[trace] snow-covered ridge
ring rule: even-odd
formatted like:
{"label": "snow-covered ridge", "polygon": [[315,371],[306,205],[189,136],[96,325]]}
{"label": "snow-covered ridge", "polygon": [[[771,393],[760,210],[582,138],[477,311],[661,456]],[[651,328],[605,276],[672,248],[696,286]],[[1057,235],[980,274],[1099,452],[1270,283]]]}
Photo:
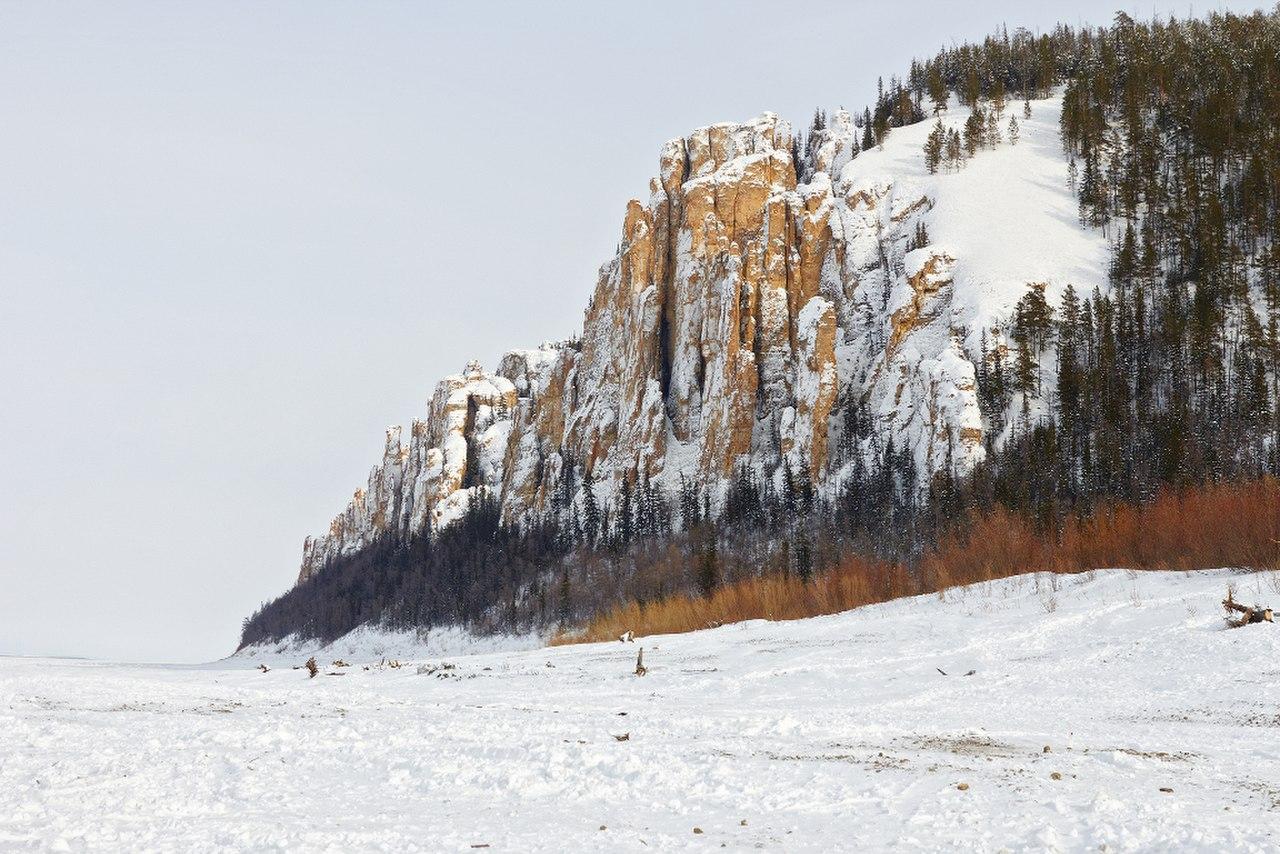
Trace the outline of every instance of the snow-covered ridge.
{"label": "snow-covered ridge", "polygon": [[[1277,602],[1280,576],[1219,571],[1186,573],[1111,570],[1074,576],[1031,575],[789,623],[750,622],[697,633],[590,645],[431,659],[397,668],[327,667],[320,676],[239,658],[192,669],[0,657],[0,848],[54,850],[469,850],[487,844],[492,851],[833,850],[990,851],[1274,851],[1280,843],[1278,631],[1272,623],[1225,630],[1220,601],[1233,582],[1240,602]],[[639,646],[645,647],[646,677],[633,675]]]}
{"label": "snow-covered ridge", "polygon": [[[960,172],[928,175],[921,148],[933,122],[894,129],[880,149],[859,153],[853,119],[839,112],[814,141],[812,159],[794,163],[792,127],[770,112],[743,123],[712,124],[665,144],[647,202],[628,203],[619,254],[602,268],[579,341],[507,353],[492,373],[475,364],[441,382],[407,439],[399,427],[388,430],[382,460],[324,536],[307,539],[300,576],[303,580],[336,556],[359,550],[384,533],[414,534],[457,517],[480,490],[496,496],[509,520],[546,512],[570,462],[577,491],[588,473],[606,502],[623,478],[644,476],[671,489],[681,474],[714,486],[745,461],[769,476],[786,460],[808,467],[820,488],[834,484],[851,459],[841,443],[844,407],[864,404],[880,437],[910,449],[922,473],[950,462],[962,473],[984,455],[985,428],[978,408],[975,363],[982,334],[1007,316],[1029,287],[1043,285],[1051,302],[1071,283],[1082,293],[1106,282],[1107,244],[1101,234],[1079,228],[1058,136],[1059,98],[1033,102],[1018,142],[979,152]],[[955,106],[942,117],[947,126],[961,127],[969,111]]]}

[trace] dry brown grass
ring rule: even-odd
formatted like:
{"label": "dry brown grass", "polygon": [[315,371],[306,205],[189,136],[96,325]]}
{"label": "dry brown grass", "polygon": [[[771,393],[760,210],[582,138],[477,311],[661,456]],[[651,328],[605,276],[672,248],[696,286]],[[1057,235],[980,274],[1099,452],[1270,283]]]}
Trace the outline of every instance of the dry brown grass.
{"label": "dry brown grass", "polygon": [[1280,484],[1274,478],[1242,484],[1213,485],[1193,490],[1163,492],[1148,504],[1103,507],[1085,520],[1070,518],[1056,538],[1039,533],[1022,517],[1002,508],[975,520],[962,532],[943,538],[920,564],[924,585],[934,590],[1034,571],[1073,573],[1099,568],[1164,569],[1192,569],[1223,566],[1274,568],[1280,563]]}
{"label": "dry brown grass", "polygon": [[1259,481],[1165,492],[1146,505],[1103,507],[1085,520],[1070,518],[1056,537],[1040,533],[1025,517],[1002,508],[972,520],[960,531],[944,537],[923,557],[915,574],[896,564],[848,555],[837,567],[806,584],[794,576],[767,575],[740,580],[718,588],[708,597],[680,593],[652,603],[624,605],[595,617],[578,633],[558,635],[553,644],[615,640],[627,630],[638,636],[684,632],[752,619],[789,620],[834,613],[897,598],[1036,571],[1075,573],[1098,568],[1185,569],[1231,566],[1274,569],[1280,565],[1280,483],[1271,478]]}
{"label": "dry brown grass", "polygon": [[866,560],[851,555],[841,565],[806,584],[795,576],[770,575],[745,579],[719,587],[706,597],[682,593],[650,604],[630,603],[603,614],[590,621],[581,633],[555,637],[553,644],[614,640],[630,629],[638,636],[684,632],[752,619],[789,620],[838,612],[919,592],[902,566]]}

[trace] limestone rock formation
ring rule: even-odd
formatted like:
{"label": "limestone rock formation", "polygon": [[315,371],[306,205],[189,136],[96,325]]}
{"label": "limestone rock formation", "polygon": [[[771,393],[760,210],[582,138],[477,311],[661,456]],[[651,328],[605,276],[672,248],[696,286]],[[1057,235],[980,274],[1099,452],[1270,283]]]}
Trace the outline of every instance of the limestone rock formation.
{"label": "limestone rock formation", "polygon": [[601,268],[579,340],[507,353],[492,373],[474,364],[441,382],[404,445],[399,428],[389,429],[382,462],[324,536],[306,540],[300,579],[387,533],[411,534],[449,523],[482,490],[495,497],[508,520],[548,513],[580,498],[583,482],[594,482],[598,499],[606,503],[624,478],[645,477],[671,490],[682,474],[710,487],[713,507],[721,484],[742,464],[774,477],[783,463],[807,467],[820,489],[833,489],[854,455],[872,449],[842,436],[842,409],[856,405],[871,413],[876,433],[912,450],[923,473],[948,463],[963,471],[984,453],[973,367],[951,301],[953,253],[941,247],[909,245],[934,202],[922,186],[910,179],[860,177],[849,167],[858,153],[858,130],[849,114],[838,112],[802,164],[794,162],[792,127],[769,112],[745,123],[707,126],[664,145],[647,202],[631,201],[624,214],[620,252]]}

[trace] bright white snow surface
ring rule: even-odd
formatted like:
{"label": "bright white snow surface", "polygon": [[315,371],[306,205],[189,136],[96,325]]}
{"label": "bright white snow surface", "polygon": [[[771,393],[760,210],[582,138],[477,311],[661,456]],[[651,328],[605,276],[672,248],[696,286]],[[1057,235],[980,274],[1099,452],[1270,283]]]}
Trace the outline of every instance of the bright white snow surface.
{"label": "bright white snow surface", "polygon": [[[955,253],[957,260],[953,293],[955,319],[969,327],[968,350],[977,353],[981,331],[1007,319],[1013,307],[1033,283],[1045,283],[1048,303],[1057,310],[1067,285],[1072,285],[1082,301],[1096,286],[1106,291],[1110,255],[1108,240],[1101,229],[1083,229],[1078,220],[1078,203],[1068,185],[1068,164],[1059,133],[1062,94],[1049,99],[1032,101],[1033,117],[1024,119],[1021,102],[1011,100],[1000,123],[1003,140],[995,149],[980,148],[957,172],[943,167],[935,176],[927,174],[922,148],[936,121],[932,119],[892,130],[882,147],[863,152],[842,169],[840,182],[880,181],[917,182],[936,202],[927,218],[930,241]],[[961,131],[971,111],[951,99],[949,110],[939,116],[945,128]],[[1008,143],[1007,122],[1015,115],[1021,127],[1017,145]]]}
{"label": "bright white snow surface", "polygon": [[[744,850],[1275,851],[1280,842],[1280,624],[1224,630],[1219,602],[1232,581],[1242,602],[1278,599],[1275,574],[1110,572],[1071,577],[1029,576],[802,622],[741,624],[699,633],[616,643],[478,655],[391,669],[357,665],[313,679],[284,665],[262,674],[244,659],[191,668],[0,658],[0,850],[303,850],[560,851]],[[644,646],[648,676],[632,675],[639,646]]]}
{"label": "bright white snow surface", "polygon": [[350,663],[370,663],[393,659],[403,661],[442,657],[531,650],[545,646],[546,638],[537,634],[480,636],[457,627],[444,627],[421,631],[395,631],[364,625],[330,643],[299,639],[292,635],[282,641],[245,647],[232,656],[255,666],[264,663],[272,667],[283,663],[296,664],[314,655],[320,661],[340,660]]}

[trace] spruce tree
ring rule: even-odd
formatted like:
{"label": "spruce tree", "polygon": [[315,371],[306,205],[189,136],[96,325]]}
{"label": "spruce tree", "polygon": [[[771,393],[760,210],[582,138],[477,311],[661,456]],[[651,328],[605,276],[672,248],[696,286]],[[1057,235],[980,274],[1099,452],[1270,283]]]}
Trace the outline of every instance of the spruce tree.
{"label": "spruce tree", "polygon": [[926,139],[924,146],[925,161],[927,169],[930,174],[936,173],[942,160],[946,143],[946,131],[940,119],[939,119]]}
{"label": "spruce tree", "polygon": [[933,104],[933,111],[936,115],[946,110],[949,93],[946,86],[939,63],[930,63],[927,74],[929,97]]}
{"label": "spruce tree", "polygon": [[995,110],[991,110],[987,114],[986,133],[985,131],[986,143],[989,147],[994,148],[998,146],[1002,140],[997,114]]}
{"label": "spruce tree", "polygon": [[985,139],[986,129],[985,117],[981,107],[975,104],[972,111],[966,121],[964,127],[964,146],[969,157],[973,157]]}
{"label": "spruce tree", "polygon": [[594,490],[594,479],[588,472],[583,479],[582,492],[582,523],[586,542],[589,546],[594,547],[601,532],[602,524],[600,509]]}
{"label": "spruce tree", "polygon": [[618,548],[625,548],[634,540],[634,513],[633,490],[630,474],[624,474],[619,490],[617,516],[615,523],[615,535]]}
{"label": "spruce tree", "polygon": [[964,159],[964,149],[958,132],[953,128],[949,130],[946,141],[946,161],[948,166],[952,171],[956,171],[963,165]]}

